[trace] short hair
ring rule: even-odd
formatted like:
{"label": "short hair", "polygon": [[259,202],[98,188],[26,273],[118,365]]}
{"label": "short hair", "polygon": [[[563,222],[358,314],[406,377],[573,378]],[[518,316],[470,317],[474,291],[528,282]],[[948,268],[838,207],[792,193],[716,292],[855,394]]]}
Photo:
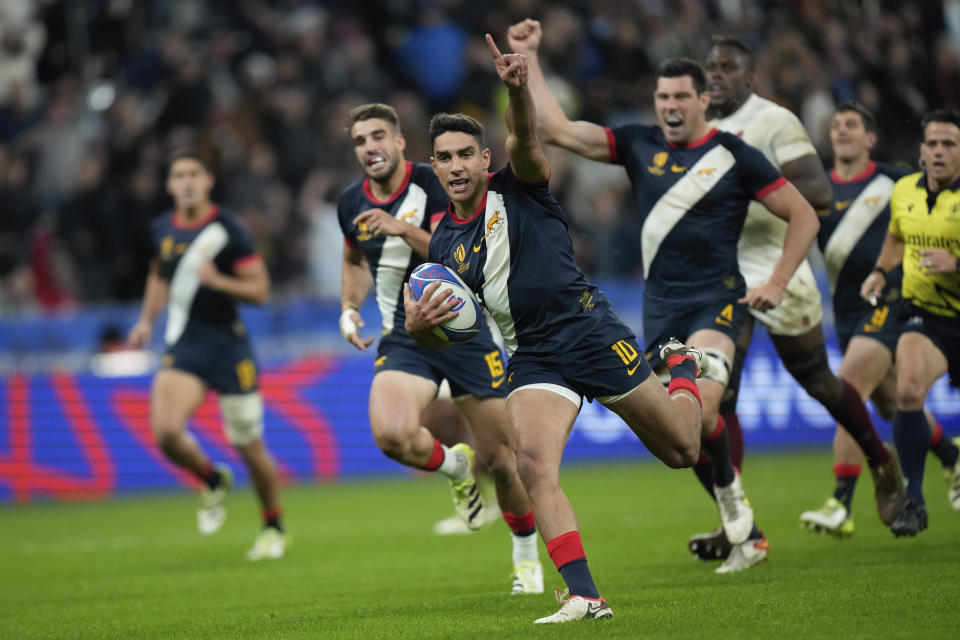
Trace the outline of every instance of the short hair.
{"label": "short hair", "polygon": [[212,174],[212,165],[208,158],[200,152],[194,149],[181,149],[170,154],[167,159],[167,175],[171,172],[174,165],[177,161],[185,159],[193,160],[199,163],[207,173]]}
{"label": "short hair", "polygon": [[358,106],[350,110],[345,118],[344,125],[345,132],[349,135],[352,128],[357,122],[375,118],[384,120],[389,123],[396,132],[400,133],[400,123],[398,115],[396,111],[392,106],[381,103],[371,103]]}
{"label": "short hair", "polygon": [[693,59],[682,57],[675,57],[664,60],[657,69],[656,74],[657,81],[660,77],[673,78],[685,76],[690,76],[693,82],[694,87],[697,93],[702,93],[706,88],[706,77],[702,65]]}
{"label": "short hair", "polygon": [[933,122],[954,124],[960,129],[960,111],[949,109],[939,109],[930,112],[925,115],[921,122],[921,129],[924,133],[928,125]]}
{"label": "short hair", "polygon": [[869,132],[877,132],[877,122],[873,113],[863,104],[855,100],[847,100],[838,104],[835,109],[835,113],[848,112],[854,112],[860,115],[865,130]]}
{"label": "short hair", "polygon": [[747,59],[748,67],[752,70],[754,66],[754,54],[752,49],[746,41],[738,35],[726,33],[727,34],[716,34],[712,36],[712,47],[727,47],[732,48],[738,51]]}
{"label": "short hair", "polygon": [[429,122],[428,128],[430,143],[432,148],[437,137],[448,132],[461,132],[473,136],[481,149],[486,148],[484,127],[479,121],[468,115],[461,113],[440,113],[433,116]]}

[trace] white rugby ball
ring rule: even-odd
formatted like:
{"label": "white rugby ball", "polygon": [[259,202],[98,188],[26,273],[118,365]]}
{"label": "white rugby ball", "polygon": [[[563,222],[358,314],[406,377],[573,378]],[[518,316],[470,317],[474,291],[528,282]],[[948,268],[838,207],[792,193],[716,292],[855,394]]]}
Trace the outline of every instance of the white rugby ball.
{"label": "white rugby ball", "polygon": [[452,290],[447,299],[458,302],[451,310],[458,312],[457,316],[435,328],[435,333],[444,340],[458,343],[469,342],[479,331],[484,318],[479,305],[472,292],[454,271],[443,265],[436,263],[423,263],[412,272],[409,281],[411,294],[415,300],[419,300],[425,288],[433,282],[441,283],[433,295],[441,295],[444,291]]}

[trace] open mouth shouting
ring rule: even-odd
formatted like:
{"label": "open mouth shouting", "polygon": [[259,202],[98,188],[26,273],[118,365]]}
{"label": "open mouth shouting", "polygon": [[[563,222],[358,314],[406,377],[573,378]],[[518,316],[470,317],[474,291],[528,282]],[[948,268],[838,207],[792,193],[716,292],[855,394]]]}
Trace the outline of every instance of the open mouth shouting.
{"label": "open mouth shouting", "polygon": [[458,194],[466,193],[468,190],[470,182],[468,178],[455,178],[448,182],[453,193]]}

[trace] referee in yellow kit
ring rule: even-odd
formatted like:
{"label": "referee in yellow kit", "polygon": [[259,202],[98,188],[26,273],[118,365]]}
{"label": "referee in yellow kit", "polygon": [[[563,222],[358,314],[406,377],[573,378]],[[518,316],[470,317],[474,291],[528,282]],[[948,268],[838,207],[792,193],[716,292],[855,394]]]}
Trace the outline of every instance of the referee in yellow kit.
{"label": "referee in yellow kit", "polygon": [[[893,434],[904,475],[908,482],[907,498],[900,513],[890,527],[895,536],[914,536],[928,525],[922,490],[924,466],[930,435],[923,410],[927,393],[938,378],[949,371],[952,386],[960,386],[960,111],[937,110],[928,114],[922,121],[921,159],[924,171],[905,176],[895,184],[890,203],[891,217],[889,229],[874,270],[863,283],[860,295],[875,301],[883,289],[886,272],[903,262],[902,295],[909,303],[900,319],[903,329],[896,351],[897,381]],[[951,486],[951,498],[960,488]]]}

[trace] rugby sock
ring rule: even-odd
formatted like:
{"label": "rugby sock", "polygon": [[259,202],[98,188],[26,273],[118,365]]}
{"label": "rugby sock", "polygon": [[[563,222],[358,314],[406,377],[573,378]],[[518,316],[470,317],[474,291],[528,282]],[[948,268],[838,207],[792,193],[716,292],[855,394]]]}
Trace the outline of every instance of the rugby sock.
{"label": "rugby sock", "polygon": [[262,512],[262,516],[264,523],[264,527],[272,527],[283,533],[283,529],[280,520],[282,512],[279,506],[272,509],[264,509]]}
{"label": "rugby sock", "polygon": [[725,427],[724,417],[718,415],[715,429],[702,443],[703,448],[712,461],[713,483],[721,487],[729,486],[734,481],[735,473],[731,459],[729,443]]}
{"label": "rugby sock", "polygon": [[211,461],[207,460],[196,474],[198,478],[202,480],[211,490],[216,489],[219,485],[223,475],[217,470],[214,467]]}
{"label": "rugby sock", "polygon": [[832,416],[856,441],[867,458],[871,466],[886,464],[890,458],[889,452],[884,445],[875,428],[862,399],[854,387],[844,380],[840,379],[843,384],[843,392],[839,405],[834,407],[826,407]]}
{"label": "rugby sock", "polygon": [[713,479],[712,462],[709,456],[705,453],[701,451],[698,461],[692,468],[697,478],[708,494],[715,502],[716,498],[713,492]]}
{"label": "rugby sock", "polygon": [[843,504],[849,514],[852,507],[852,501],[856,484],[861,472],[861,466],[858,464],[835,464],[833,469],[836,479],[836,486],[833,495],[834,498]]}
{"label": "rugby sock", "polygon": [[427,471],[436,471],[448,477],[461,482],[465,478],[466,464],[456,455],[451,455],[450,449],[434,438],[434,448],[430,457],[422,468]]}
{"label": "rugby sock", "polygon": [[727,436],[729,444],[731,460],[735,468],[742,471],[745,448],[743,432],[737,413],[730,413],[728,414],[721,414],[726,426]]}
{"label": "rugby sock", "polygon": [[532,510],[522,515],[515,515],[502,510],[503,519],[511,530],[511,536],[513,543],[513,563],[517,564],[522,560],[538,561],[536,529]]}
{"label": "rugby sock", "polygon": [[930,444],[930,433],[923,410],[907,411],[896,410],[893,420],[893,435],[904,476],[907,481],[907,497],[912,498],[923,504],[922,485],[926,455]]}
{"label": "rugby sock", "polygon": [[568,587],[570,596],[579,595],[584,597],[596,599],[600,597],[588,567],[579,532],[574,530],[556,537],[546,543],[547,551]]}
{"label": "rugby sock", "polygon": [[931,444],[930,448],[939,459],[944,468],[951,469],[955,466],[960,455],[960,449],[949,439],[943,437],[943,430],[940,424],[934,420],[933,422],[934,430],[931,439]]}

